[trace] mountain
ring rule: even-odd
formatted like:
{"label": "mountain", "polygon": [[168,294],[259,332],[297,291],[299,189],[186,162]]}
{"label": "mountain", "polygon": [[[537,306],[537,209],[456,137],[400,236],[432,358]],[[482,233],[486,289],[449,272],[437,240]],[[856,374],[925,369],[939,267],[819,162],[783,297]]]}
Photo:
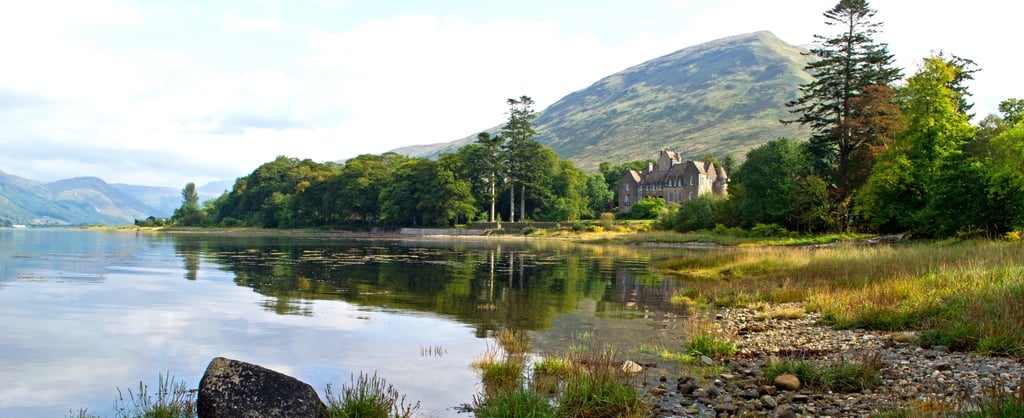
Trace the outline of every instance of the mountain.
{"label": "mountain", "polygon": [[46,183],[0,172],[0,223],[7,221],[14,224],[43,225],[72,225],[93,224],[116,225],[133,223],[135,219],[143,219],[150,216],[169,217],[181,203],[180,191],[173,188],[110,184],[96,177],[81,177]]}
{"label": "mountain", "polygon": [[[811,76],[803,70],[808,61],[803,49],[787,44],[771,33],[764,31],[726,38],[687,48],[643,63],[602,79],[587,88],[570,94],[538,113],[536,140],[588,171],[595,171],[601,161],[620,163],[635,160],[653,158],[659,149],[668,148],[678,151],[685,158],[696,159],[708,154],[720,157],[729,154],[742,158],[747,150],[779,137],[802,138],[808,136],[808,131],[798,125],[782,125],[779,120],[792,118],[784,104],[798,97],[800,85],[811,81]],[[435,157],[444,152],[452,152],[476,139],[474,135],[449,143],[399,148],[395,152],[412,156]]]}

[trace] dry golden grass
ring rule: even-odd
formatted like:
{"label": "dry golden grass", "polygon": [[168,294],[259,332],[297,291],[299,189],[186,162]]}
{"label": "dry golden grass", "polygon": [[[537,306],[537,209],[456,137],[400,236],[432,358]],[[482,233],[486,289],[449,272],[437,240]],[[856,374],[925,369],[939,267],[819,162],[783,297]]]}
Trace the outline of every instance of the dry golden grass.
{"label": "dry golden grass", "polygon": [[823,248],[749,247],[730,248],[690,254],[660,263],[662,269],[677,275],[687,285],[673,298],[695,305],[746,306],[759,302],[779,303],[804,302],[808,309],[821,312],[825,320],[839,327],[858,327],[887,330],[926,330],[923,342],[1020,357],[1024,356],[1024,333],[1019,326],[1024,320],[1024,246],[1019,242],[967,241],[900,245],[850,246]]}

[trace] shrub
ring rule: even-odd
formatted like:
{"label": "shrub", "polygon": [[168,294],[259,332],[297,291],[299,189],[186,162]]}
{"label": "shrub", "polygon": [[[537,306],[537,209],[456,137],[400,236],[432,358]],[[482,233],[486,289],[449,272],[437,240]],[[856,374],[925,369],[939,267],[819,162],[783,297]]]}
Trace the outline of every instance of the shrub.
{"label": "shrub", "polygon": [[765,224],[757,223],[750,231],[750,235],[756,237],[785,237],[789,235],[788,231],[783,227],[777,224]]}
{"label": "shrub", "polygon": [[524,235],[530,235],[536,232],[536,228],[532,226],[527,226],[521,229],[521,233]]}
{"label": "shrub", "polygon": [[615,218],[615,214],[610,212],[603,212],[600,216],[599,221],[602,226],[606,229],[611,228],[614,224]]}

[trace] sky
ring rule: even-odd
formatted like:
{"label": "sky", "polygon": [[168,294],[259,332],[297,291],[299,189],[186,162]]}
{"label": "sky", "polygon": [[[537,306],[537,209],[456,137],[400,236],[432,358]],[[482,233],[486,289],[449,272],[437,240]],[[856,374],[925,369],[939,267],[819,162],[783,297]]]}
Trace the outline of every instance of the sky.
{"label": "sky", "polygon": [[[474,0],[46,0],[0,2],[0,171],[40,181],[95,175],[109,182],[178,188],[244,176],[279,155],[324,162],[386,152],[402,146],[453,141],[501,124],[507,119],[506,98],[529,95],[537,111],[614,73],[684,48],[728,36],[766,30],[795,45],[810,45],[816,35],[835,35],[821,14],[836,5],[837,0],[639,0],[520,0],[509,2]],[[887,44],[906,77],[915,73],[922,59],[940,51],[971,59],[981,68],[969,86],[978,116],[996,113],[998,101],[1024,97],[1024,85],[1018,76],[1021,58],[1009,45],[1019,40],[1019,17],[1024,14],[1024,3],[1001,0],[950,1],[875,0],[869,2],[883,26],[875,40]]]}

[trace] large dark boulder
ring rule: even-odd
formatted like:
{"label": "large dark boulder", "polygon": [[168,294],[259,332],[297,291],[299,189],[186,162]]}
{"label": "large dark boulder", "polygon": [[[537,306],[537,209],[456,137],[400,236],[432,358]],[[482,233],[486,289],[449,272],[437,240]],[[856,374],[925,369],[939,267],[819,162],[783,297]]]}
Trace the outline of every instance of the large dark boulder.
{"label": "large dark boulder", "polygon": [[326,407],[310,385],[287,375],[256,365],[235,360],[217,357],[210,362],[200,382],[197,403],[197,410],[199,418],[272,417],[326,417]]}

